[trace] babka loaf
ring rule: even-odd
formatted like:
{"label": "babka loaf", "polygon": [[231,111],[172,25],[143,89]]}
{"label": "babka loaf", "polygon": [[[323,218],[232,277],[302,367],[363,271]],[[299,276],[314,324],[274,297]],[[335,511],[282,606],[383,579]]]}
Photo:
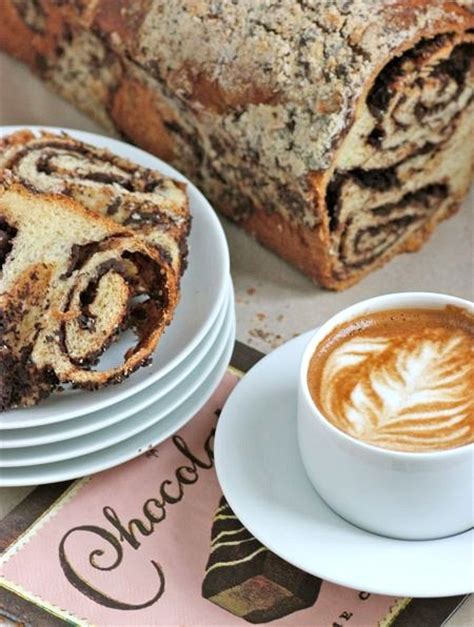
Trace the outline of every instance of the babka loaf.
{"label": "babka loaf", "polygon": [[[0,411],[12,407],[32,405],[49,394],[61,383],[69,383],[74,386],[94,389],[111,382],[118,382],[148,361],[165,327],[171,320],[178,298],[177,276],[171,265],[156,247],[148,245],[132,231],[87,210],[74,200],[59,194],[46,194],[28,188],[4,173],[0,186]],[[107,369],[92,369],[98,359],[120,332],[129,328],[137,334],[137,344],[126,351],[121,364]]]}
{"label": "babka loaf", "polygon": [[178,276],[184,271],[187,253],[187,238],[190,227],[190,216],[185,185],[162,175],[157,171],[144,168],[120,158],[106,150],[102,150],[74,139],[65,134],[59,135],[43,132],[38,137],[25,129],[0,139],[0,170],[7,169],[26,185],[39,191],[61,193],[73,198],[92,211],[102,214],[133,230],[147,242],[158,248],[160,252],[172,265]]}
{"label": "babka loaf", "polygon": [[71,3],[54,0],[4,0],[1,6],[0,46],[25,61],[59,92],[111,129],[175,164],[197,182],[220,209],[265,244],[325,286],[341,290],[396,254],[418,249],[439,221],[454,213],[465,196],[473,170],[474,150],[474,17],[472,0],[230,0],[79,0]]}

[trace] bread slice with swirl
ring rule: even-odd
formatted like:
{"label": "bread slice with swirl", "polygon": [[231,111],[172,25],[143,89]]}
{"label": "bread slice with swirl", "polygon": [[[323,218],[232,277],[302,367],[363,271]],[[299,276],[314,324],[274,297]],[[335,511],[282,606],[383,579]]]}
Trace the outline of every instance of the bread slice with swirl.
{"label": "bread slice with swirl", "polygon": [[28,130],[22,130],[0,139],[0,169],[9,169],[26,185],[40,191],[59,193],[73,198],[90,210],[103,215],[134,231],[148,243],[159,249],[161,254],[169,261],[179,276],[185,269],[187,253],[187,239],[191,222],[185,185],[161,174],[155,170],[141,167],[112,153],[77,140],[64,133],[60,135],[41,131],[38,135]]}
{"label": "bread slice with swirl", "polygon": [[[167,324],[171,321],[178,299],[178,278],[173,267],[158,247],[151,245],[133,231],[86,209],[75,200],[60,194],[42,193],[19,182],[9,173],[3,173],[0,183],[0,410],[34,404],[52,392],[59,384],[69,383],[77,387],[95,389],[107,384],[119,382],[149,360]],[[138,337],[136,345],[127,351],[121,364],[107,369],[93,369],[99,357],[124,329],[132,329]]]}

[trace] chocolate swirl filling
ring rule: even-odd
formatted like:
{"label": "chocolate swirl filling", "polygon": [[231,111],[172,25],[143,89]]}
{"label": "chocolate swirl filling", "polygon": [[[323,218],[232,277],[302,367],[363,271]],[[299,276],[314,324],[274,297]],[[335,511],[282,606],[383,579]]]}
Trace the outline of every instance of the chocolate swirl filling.
{"label": "chocolate swirl filling", "polygon": [[335,275],[341,279],[355,270],[369,266],[398,246],[424,225],[436,220],[438,215],[448,215],[450,208],[450,179],[457,177],[453,164],[457,145],[466,140],[457,133],[461,115],[471,115],[474,101],[474,41],[459,43],[459,36],[447,34],[423,41],[390,62],[380,72],[367,96],[364,110],[350,132],[326,190],[326,203],[333,250],[336,254]]}
{"label": "chocolate swirl filling", "polygon": [[[91,214],[76,202],[59,196],[33,192],[13,179],[0,188],[1,212],[0,231],[3,236],[0,296],[0,410],[35,404],[64,383],[90,390],[121,381],[149,360],[165,328],[171,321],[178,299],[177,276],[170,264],[158,251],[128,230]],[[125,332],[130,332],[112,352],[111,346]]]}
{"label": "chocolate swirl filling", "polygon": [[[69,267],[62,279],[73,278],[61,314],[61,321],[58,329],[59,345],[62,354],[74,369],[91,371],[95,365],[98,373],[105,372],[100,367],[100,358],[114,342],[118,340],[123,331],[132,330],[137,337],[137,343],[126,351],[123,359],[130,360],[145,346],[155,329],[162,327],[164,313],[169,306],[165,275],[159,265],[153,263],[141,252],[130,250],[122,245],[119,240],[119,253],[107,256],[107,248],[115,249],[116,237],[102,242],[86,244],[73,250]],[[93,380],[85,386],[93,389],[95,385]]]}
{"label": "chocolate swirl filling", "polygon": [[73,198],[91,210],[106,216],[131,229],[157,248],[179,275],[184,271],[187,253],[187,239],[190,229],[190,220],[187,198],[184,185],[147,168],[142,168],[111,153],[75,140],[65,135],[61,136],[44,133],[39,138],[28,132],[22,132],[0,142],[0,166],[10,170],[26,185],[38,191],[59,193]]}
{"label": "chocolate swirl filling", "polygon": [[[37,402],[48,395],[60,383],[69,383],[76,387],[94,389],[110,382],[119,382],[149,360],[149,346],[155,344],[163,328],[169,321],[169,277],[162,265],[148,256],[135,241],[120,236],[73,247],[68,269],[60,275],[59,282],[64,285],[62,301],[40,298],[42,292],[47,288],[38,272],[29,275],[20,294],[21,300],[11,299],[0,314],[0,410]],[[118,366],[104,367],[101,363],[101,358],[122,333],[130,329],[136,337],[135,343],[126,350]],[[45,317],[29,329],[25,322],[35,308],[40,309]]]}
{"label": "chocolate swirl filling", "polygon": [[17,233],[17,229],[10,225],[5,221],[0,218],[0,272],[7,258],[13,247],[13,241]]}

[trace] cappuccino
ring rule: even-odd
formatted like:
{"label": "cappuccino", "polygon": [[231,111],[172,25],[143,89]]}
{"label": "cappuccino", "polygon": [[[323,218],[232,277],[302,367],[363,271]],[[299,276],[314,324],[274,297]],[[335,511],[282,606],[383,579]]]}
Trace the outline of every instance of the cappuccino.
{"label": "cappuccino", "polygon": [[474,315],[459,307],[448,306],[443,309],[392,309],[360,316],[333,329],[318,346],[311,359],[308,372],[308,386],[313,401],[326,420],[340,430],[364,442],[383,448],[408,451],[428,451],[459,447],[473,442],[474,420],[473,392],[474,388]]}

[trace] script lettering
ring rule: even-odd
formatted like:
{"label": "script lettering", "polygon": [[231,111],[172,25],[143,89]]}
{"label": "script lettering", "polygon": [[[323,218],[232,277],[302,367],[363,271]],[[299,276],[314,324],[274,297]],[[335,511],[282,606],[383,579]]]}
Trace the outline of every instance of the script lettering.
{"label": "script lettering", "polygon": [[158,494],[146,500],[142,508],[143,517],[132,518],[128,521],[123,521],[117,511],[109,505],[103,507],[102,514],[106,522],[111,526],[112,530],[96,525],[84,525],[71,528],[63,537],[59,546],[59,562],[68,581],[83,594],[97,603],[113,609],[134,610],[146,608],[158,601],[165,591],[165,578],[162,568],[156,560],[149,560],[157,577],[157,589],[153,597],[143,603],[135,604],[115,599],[104,592],[99,590],[76,571],[71,563],[66,550],[66,542],[70,536],[79,532],[92,534],[111,551],[112,559],[107,561],[104,548],[94,549],[89,555],[89,563],[92,568],[102,571],[112,571],[120,567],[123,561],[124,545],[136,550],[141,547],[144,537],[150,536],[155,530],[156,526],[166,519],[167,507],[178,503],[184,498],[184,487],[198,482],[200,470],[212,469],[214,462],[213,445],[215,429],[212,429],[204,444],[205,458],[191,451],[184,439],[176,434],[171,440],[178,451],[186,458],[187,462],[177,468],[172,479],[163,480],[157,490]]}
{"label": "script lettering", "polygon": [[123,552],[121,544],[112,533],[100,527],[91,525],[84,525],[72,529],[67,532],[62,539],[59,546],[59,557],[61,566],[66,577],[73,586],[86,596],[97,603],[113,609],[130,610],[142,609],[148,607],[156,602],[163,595],[165,588],[165,582],[164,575],[161,568],[158,563],[152,560],[150,562],[157,574],[158,578],[158,587],[157,591],[153,597],[147,601],[137,604],[126,603],[115,599],[105,594],[96,588],[77,573],[68,560],[65,548],[66,540],[70,535],[79,531],[95,534],[108,543],[115,553],[115,558],[109,565],[101,566],[96,559],[104,556],[104,550],[100,549],[96,549],[89,554],[89,563],[95,568],[101,570],[110,571],[116,568],[121,564],[123,557]]}

